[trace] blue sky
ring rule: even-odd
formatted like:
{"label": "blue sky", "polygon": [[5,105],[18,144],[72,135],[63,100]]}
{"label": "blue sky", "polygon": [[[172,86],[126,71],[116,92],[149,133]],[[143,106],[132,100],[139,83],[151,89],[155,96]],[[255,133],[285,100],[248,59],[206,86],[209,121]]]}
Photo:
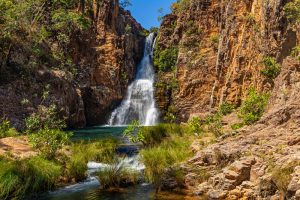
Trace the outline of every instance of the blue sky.
{"label": "blue sky", "polygon": [[164,15],[170,13],[170,7],[172,3],[176,1],[177,0],[131,0],[132,4],[133,5],[127,8],[127,9],[131,11],[131,13],[136,20],[145,28],[148,29],[154,26],[158,27],[160,24],[157,19],[159,15],[158,10],[162,7],[164,11]]}

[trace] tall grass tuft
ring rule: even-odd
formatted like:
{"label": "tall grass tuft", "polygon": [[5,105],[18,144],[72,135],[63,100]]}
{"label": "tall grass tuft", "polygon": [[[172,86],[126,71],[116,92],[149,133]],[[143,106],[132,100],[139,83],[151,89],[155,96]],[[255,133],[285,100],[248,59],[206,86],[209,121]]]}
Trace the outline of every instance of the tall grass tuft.
{"label": "tall grass tuft", "polygon": [[55,184],[59,179],[61,175],[61,167],[55,163],[44,159],[40,157],[36,157],[26,160],[22,161],[18,161],[0,160],[0,199],[5,199],[20,198],[27,194],[33,194],[44,191],[50,190],[54,188]]}
{"label": "tall grass tuft", "polygon": [[72,156],[67,160],[66,165],[66,172],[69,179],[73,178],[77,181],[81,181],[85,179],[87,174],[87,165],[88,161],[93,161],[107,163],[114,163],[116,160],[116,156],[115,152],[118,145],[118,141],[116,140],[108,139],[106,140],[89,143],[82,142],[76,143],[75,143],[71,146]]}
{"label": "tall grass tuft", "polygon": [[132,170],[125,168],[124,167],[120,165],[115,164],[109,167],[108,167],[103,170],[97,172],[97,174],[96,174],[100,181],[101,187],[103,189],[107,189],[124,187],[128,187],[128,186],[137,184],[140,178],[140,173],[137,171]]}
{"label": "tall grass tuft", "polygon": [[164,141],[159,145],[155,147],[143,149],[141,152],[141,158],[146,168],[145,173],[146,178],[156,187],[157,191],[159,191],[161,185],[162,179],[168,169],[177,168],[180,163],[185,160],[192,155],[192,152],[188,150],[190,145],[190,141],[178,136],[172,136],[172,137]]}

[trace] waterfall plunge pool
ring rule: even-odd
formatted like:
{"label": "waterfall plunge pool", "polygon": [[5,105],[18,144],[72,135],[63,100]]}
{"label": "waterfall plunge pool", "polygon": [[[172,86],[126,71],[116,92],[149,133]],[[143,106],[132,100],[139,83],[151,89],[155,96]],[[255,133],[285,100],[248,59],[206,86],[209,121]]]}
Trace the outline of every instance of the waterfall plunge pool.
{"label": "waterfall plunge pool", "polygon": [[[93,176],[93,172],[107,166],[103,163],[88,162],[88,169],[90,176],[83,182],[61,188],[55,191],[51,191],[41,195],[35,198],[36,199],[31,198],[30,200],[150,200],[154,199],[165,200],[179,200],[184,199],[184,196],[179,195],[171,193],[162,193],[158,198],[155,194],[155,190],[150,183],[143,183],[123,189],[117,192],[111,192],[100,190],[100,184],[96,177]],[[71,140],[81,141],[79,140],[92,141],[112,138],[116,139],[121,140],[121,144],[127,142],[123,136],[123,132],[126,128],[126,126],[94,126],[96,127],[91,127],[74,130],[74,134]],[[138,155],[136,150],[132,155],[128,157],[123,160],[122,161],[125,165],[142,171],[143,165],[138,162]],[[138,146],[134,145],[121,145],[120,150],[128,154],[128,152],[133,152],[132,149],[138,149]]]}

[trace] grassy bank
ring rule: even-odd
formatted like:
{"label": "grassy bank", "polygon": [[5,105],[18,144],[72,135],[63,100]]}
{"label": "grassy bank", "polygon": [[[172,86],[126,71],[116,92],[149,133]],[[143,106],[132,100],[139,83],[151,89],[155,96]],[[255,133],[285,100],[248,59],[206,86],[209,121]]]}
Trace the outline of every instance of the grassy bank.
{"label": "grassy bank", "polygon": [[77,182],[85,179],[87,175],[87,162],[91,160],[108,163],[114,162],[116,148],[118,144],[116,140],[105,140],[87,143],[83,142],[73,143],[65,146],[57,152],[55,158],[51,159],[42,155],[20,160],[13,158],[7,155],[0,158],[0,199],[21,199],[25,196],[33,196],[42,192],[55,189],[59,186],[73,182]]}

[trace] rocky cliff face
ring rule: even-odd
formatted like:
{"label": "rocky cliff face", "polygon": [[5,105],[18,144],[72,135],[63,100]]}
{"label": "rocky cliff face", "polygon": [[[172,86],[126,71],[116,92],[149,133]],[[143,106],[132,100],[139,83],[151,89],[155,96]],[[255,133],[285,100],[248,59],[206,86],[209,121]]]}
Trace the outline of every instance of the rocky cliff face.
{"label": "rocky cliff face", "polygon": [[[235,136],[224,139],[197,152],[196,156],[189,160],[186,165],[189,170],[186,180],[187,186],[192,190],[195,195],[204,196],[209,199],[279,199],[299,199],[300,190],[299,177],[300,151],[299,123],[299,100],[299,91],[298,87],[300,74],[299,69],[299,61],[292,58],[288,58],[283,61],[281,74],[275,79],[275,86],[272,92],[269,107],[261,120],[256,124],[252,126],[246,127],[237,132]],[[201,178],[201,174],[196,173],[189,169],[201,169],[207,172],[209,177],[202,182],[198,182]],[[202,148],[195,142],[194,147]]]}
{"label": "rocky cliff face", "polygon": [[[44,63],[44,60],[40,59],[37,67],[33,70],[29,76],[17,75],[13,73],[23,66],[31,62],[32,55],[28,52],[27,47],[16,40],[10,47],[4,64],[6,68],[14,70],[13,72],[8,72],[7,80],[1,83],[0,88],[0,118],[6,118],[10,120],[15,127],[22,128],[24,124],[24,119],[32,113],[36,111],[38,106],[41,104],[47,105],[56,104],[59,109],[60,114],[66,119],[69,127],[76,127],[106,123],[106,119],[115,106],[120,102],[123,97],[128,84],[132,79],[135,73],[136,66],[143,55],[144,35],[143,36],[144,29],[132,17],[129,12],[121,8],[118,1],[105,0],[100,2],[101,5],[94,5],[95,8],[94,15],[89,18],[91,26],[87,29],[71,33],[70,40],[65,49],[63,56],[71,58],[70,62],[74,69],[73,71],[66,69],[58,69],[56,62]],[[52,50],[57,48],[62,42],[53,38],[44,41],[41,48],[51,56]],[[47,98],[43,99],[45,93],[47,94]]]}
{"label": "rocky cliff face", "polygon": [[78,46],[80,54],[75,54],[83,72],[82,76],[86,75],[85,71],[89,70],[88,77],[83,78],[80,83],[83,93],[83,98],[85,106],[85,114],[88,125],[102,124],[107,122],[107,117],[116,106],[123,98],[129,83],[135,75],[136,66],[142,57],[144,46],[144,38],[143,33],[144,29],[131,16],[129,12],[120,8],[117,1],[103,1],[97,17],[95,20],[94,35],[90,43]]}
{"label": "rocky cliff face", "polygon": [[290,54],[291,50],[297,43],[296,33],[288,28],[288,24],[283,12],[283,7],[286,2],[278,0],[266,1],[259,0],[241,1],[230,0],[230,1],[199,0],[195,1],[182,1],[180,7],[175,9],[172,14],[165,17],[161,27],[157,45],[163,50],[172,46],[178,49],[178,57],[176,65],[176,71],[162,72],[158,72],[158,82],[172,85],[169,78],[164,77],[175,77],[177,87],[169,90],[158,88],[157,93],[158,104],[161,109],[166,111],[171,104],[175,108],[175,112],[180,121],[185,121],[192,115],[209,112],[223,103],[228,102],[240,105],[242,99],[250,88],[254,88],[260,91],[268,91],[274,86],[274,82],[263,76],[260,72],[263,68],[262,60],[266,57],[274,57],[278,62],[282,62],[283,58]]}
{"label": "rocky cliff face", "polygon": [[[181,121],[185,121],[196,115],[201,117],[209,112],[213,112],[222,104],[226,102],[233,103],[238,107],[251,87],[259,91],[267,91],[270,95],[268,106],[262,118],[256,124],[237,130],[226,130],[226,125],[238,122],[236,113],[223,117],[221,122],[225,134],[212,144],[200,139],[195,141],[191,148],[197,155],[182,165],[182,169],[186,171],[185,182],[186,186],[193,194],[201,199],[300,199],[299,170],[299,106],[299,60],[290,56],[293,48],[299,44],[299,25],[295,27],[288,22],[283,11],[287,1],[272,0],[268,1],[259,0],[241,1],[230,0],[228,1],[198,0],[196,1],[185,1],[171,14],[165,17],[161,27],[158,39],[158,52],[163,52],[164,49],[177,48],[178,52],[176,67],[170,70],[158,70],[157,99],[159,107],[167,112],[174,112]],[[265,76],[262,72],[265,67],[264,58],[273,58],[281,66],[281,70],[277,77],[272,78]]]}

